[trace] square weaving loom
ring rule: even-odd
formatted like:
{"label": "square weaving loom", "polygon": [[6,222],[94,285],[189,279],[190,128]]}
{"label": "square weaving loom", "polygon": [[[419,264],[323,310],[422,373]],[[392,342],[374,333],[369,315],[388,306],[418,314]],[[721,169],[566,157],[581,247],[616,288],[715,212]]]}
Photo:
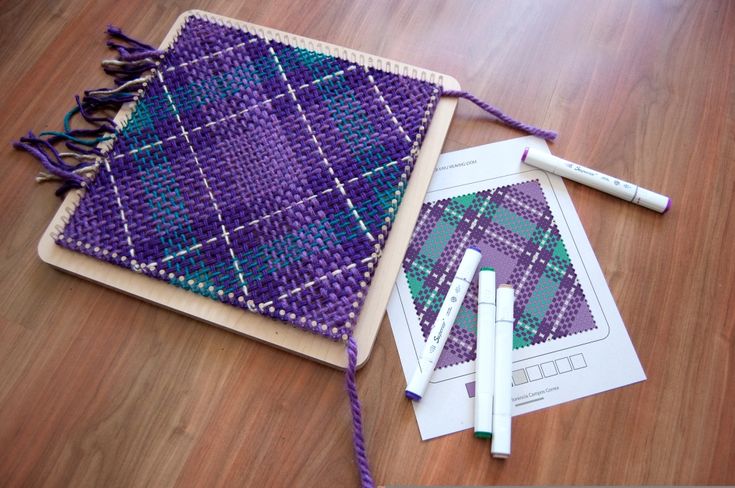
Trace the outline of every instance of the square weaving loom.
{"label": "square weaving loom", "polygon": [[[339,342],[347,339],[368,314],[365,334],[354,332],[362,342],[359,365],[364,362],[376,335],[390,290],[457,100],[440,99],[442,87],[459,88],[454,79],[350,51],[208,14],[195,12],[183,15],[164,42],[165,50],[134,105],[118,115],[114,141],[106,147],[95,177],[82,190],[71,192],[38,248],[43,259],[59,267],[204,320],[337,366],[344,366],[344,344],[334,349],[286,331],[284,327],[241,312],[247,310]],[[397,238],[386,239],[395,222]],[[114,270],[99,261],[118,266]]]}
{"label": "square weaving loom", "polygon": [[[423,334],[426,339],[464,251],[471,244],[482,251],[481,265],[495,267],[498,283],[510,283],[516,291],[513,343],[515,349],[531,346],[597,328],[595,321],[539,182],[532,180],[520,183],[435,201],[424,204],[403,264],[410,292]],[[475,360],[478,283],[476,275],[468,291],[443,352],[437,364],[437,369]]]}

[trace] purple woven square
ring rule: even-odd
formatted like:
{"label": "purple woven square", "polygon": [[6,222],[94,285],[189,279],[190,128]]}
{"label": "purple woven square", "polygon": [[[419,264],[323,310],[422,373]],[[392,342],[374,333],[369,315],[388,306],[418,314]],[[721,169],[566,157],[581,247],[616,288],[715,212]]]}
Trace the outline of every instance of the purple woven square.
{"label": "purple woven square", "polygon": [[334,339],[345,339],[352,331],[435,106],[439,86],[406,76],[384,72],[311,50],[265,39],[239,29],[194,16],[188,18],[172,46],[165,52],[124,126],[117,131],[113,147],[105,154],[98,171],[56,243],[222,302],[266,315]]}

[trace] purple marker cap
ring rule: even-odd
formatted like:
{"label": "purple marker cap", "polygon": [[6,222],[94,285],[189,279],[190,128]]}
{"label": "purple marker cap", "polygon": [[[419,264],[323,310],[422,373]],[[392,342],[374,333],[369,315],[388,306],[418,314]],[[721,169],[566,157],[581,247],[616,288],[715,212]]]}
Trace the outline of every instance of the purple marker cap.
{"label": "purple marker cap", "polygon": [[420,401],[422,397],[413,392],[406,390],[405,392],[405,396],[409,399],[415,401]]}
{"label": "purple marker cap", "polygon": [[668,202],[663,212],[661,213],[663,214],[667,213],[670,210],[672,202],[671,203],[671,198],[668,198]]}
{"label": "purple marker cap", "polygon": [[525,162],[527,156],[529,151],[529,147],[526,147],[521,158],[521,162]]}
{"label": "purple marker cap", "polygon": [[471,249],[476,251],[480,253],[481,253],[481,250],[476,246],[469,246],[468,249]]}

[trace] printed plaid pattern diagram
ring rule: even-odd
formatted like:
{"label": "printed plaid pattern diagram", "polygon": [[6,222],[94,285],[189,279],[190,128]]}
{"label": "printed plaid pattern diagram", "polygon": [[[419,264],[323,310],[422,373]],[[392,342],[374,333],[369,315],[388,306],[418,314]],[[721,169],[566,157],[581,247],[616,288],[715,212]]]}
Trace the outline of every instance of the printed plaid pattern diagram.
{"label": "printed plaid pattern diagram", "polygon": [[438,98],[439,85],[359,65],[333,56],[271,40],[235,27],[222,25],[206,18],[189,17],[171,48],[164,55],[112,146],[100,162],[98,171],[56,242],[60,245],[139,272],[221,302],[267,315],[330,338],[345,340],[352,331]]}
{"label": "printed plaid pattern diagram", "polygon": [[[589,306],[539,182],[534,180],[517,184],[427,203],[422,208],[403,266],[424,338],[428,336],[463,253],[469,245],[477,246],[482,252],[481,266],[492,266],[496,271],[497,284],[509,283],[516,289],[514,336],[514,349],[545,342],[596,328]],[[459,364],[475,358],[477,294],[477,276],[474,277],[437,367]]]}

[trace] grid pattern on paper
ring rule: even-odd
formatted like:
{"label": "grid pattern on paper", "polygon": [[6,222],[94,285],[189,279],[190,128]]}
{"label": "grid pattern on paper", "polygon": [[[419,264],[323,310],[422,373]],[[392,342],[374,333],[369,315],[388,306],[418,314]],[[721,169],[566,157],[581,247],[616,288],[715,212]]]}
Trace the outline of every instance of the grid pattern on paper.
{"label": "grid pattern on paper", "polygon": [[[477,246],[482,252],[481,266],[492,266],[496,271],[496,282],[512,284],[516,292],[513,345],[517,349],[593,329],[596,325],[584,293],[539,182],[532,180],[517,184],[426,203],[423,207],[403,264],[411,295],[424,338],[428,336],[464,252],[470,246]],[[437,368],[458,364],[475,359],[477,293],[477,276],[475,276],[455,322]]]}

